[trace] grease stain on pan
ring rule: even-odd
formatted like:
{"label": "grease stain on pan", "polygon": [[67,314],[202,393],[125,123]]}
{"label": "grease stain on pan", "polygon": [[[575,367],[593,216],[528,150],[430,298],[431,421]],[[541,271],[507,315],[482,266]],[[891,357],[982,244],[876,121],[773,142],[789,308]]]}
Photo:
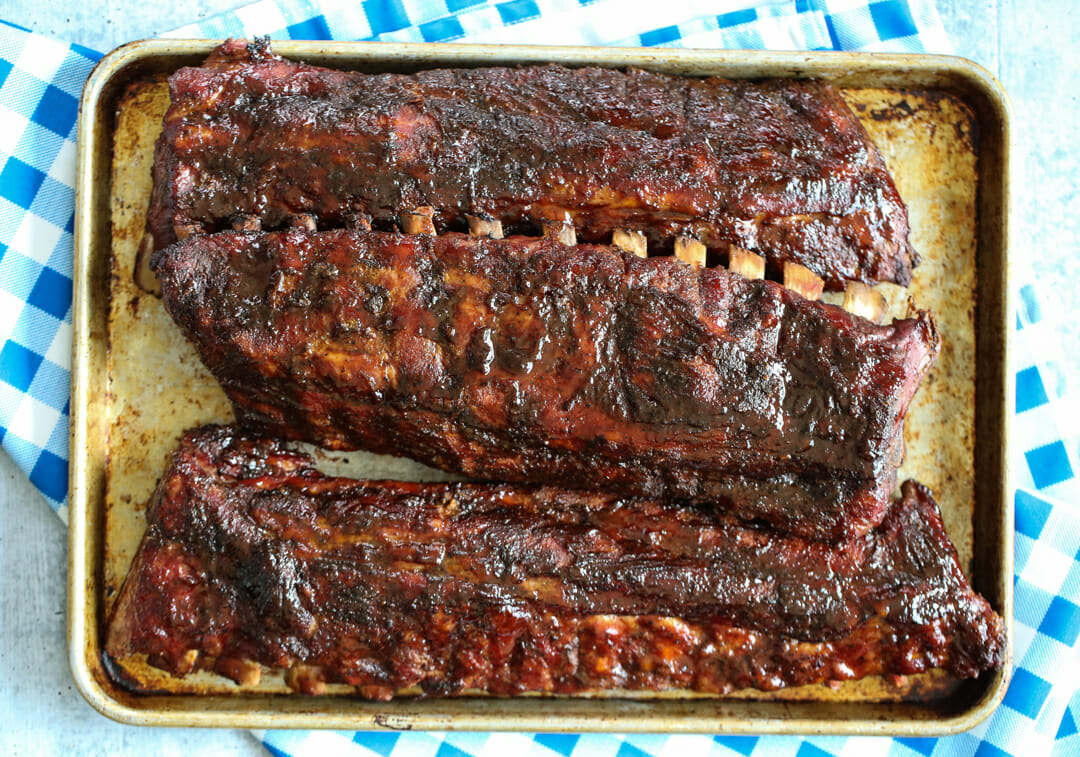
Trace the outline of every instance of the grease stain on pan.
{"label": "grease stain on pan", "polygon": [[912,118],[923,118],[932,132],[941,124],[952,125],[955,141],[955,151],[964,154],[976,154],[978,149],[978,123],[971,109],[959,99],[944,92],[932,90],[901,90],[892,90],[899,98],[875,106],[865,102],[852,102],[853,109],[863,122],[870,121],[880,124],[899,123],[903,129]]}
{"label": "grease stain on pan", "polygon": [[909,209],[912,245],[924,257],[907,291],[887,284],[879,287],[890,303],[889,314],[899,318],[906,312],[908,300],[935,313],[942,340],[941,355],[911,404],[905,427],[906,460],[900,471],[901,478],[917,478],[930,488],[941,505],[946,527],[958,550],[961,565],[970,566],[973,553],[973,520],[975,509],[975,393],[976,363],[975,322],[978,288],[976,258],[978,207],[978,159],[975,116],[966,104],[943,92],[911,90],[866,90],[847,93],[847,98],[881,152]]}
{"label": "grease stain on pan", "polygon": [[116,594],[145,529],[143,510],[181,430],[206,421],[230,419],[231,413],[222,393],[165,312],[159,299],[139,290],[132,277],[132,262],[143,232],[150,193],[153,148],[168,101],[167,84],[162,76],[132,83],[120,97],[116,114],[111,182],[112,255],[110,261],[108,384],[109,459],[106,478],[105,554],[103,575],[104,587]]}

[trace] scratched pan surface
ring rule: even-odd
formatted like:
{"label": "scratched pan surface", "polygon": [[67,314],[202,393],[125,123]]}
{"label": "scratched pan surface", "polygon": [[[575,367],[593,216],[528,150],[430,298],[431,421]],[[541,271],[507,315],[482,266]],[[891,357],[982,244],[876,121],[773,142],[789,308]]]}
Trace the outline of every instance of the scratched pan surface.
{"label": "scratched pan surface", "polygon": [[[69,575],[69,637],[73,676],[91,704],[114,719],[141,724],[286,727],[688,732],[766,732],[931,735],[966,730],[989,714],[1005,693],[1006,672],[963,683],[933,672],[896,684],[877,678],[845,683],[837,691],[821,686],[707,697],[685,693],[600,695],[596,697],[426,700],[403,696],[389,703],[364,701],[342,686],[316,698],[291,694],[278,675],[265,675],[257,687],[243,688],[207,672],[179,681],[139,662],[125,670],[146,693],[135,695],[115,684],[102,665],[100,642],[109,612],[142,535],[147,500],[181,431],[194,425],[233,418],[223,394],[162,308],[161,301],[136,287],[132,275],[149,197],[152,150],[168,100],[164,77],[181,66],[197,64],[216,44],[208,41],[151,41],[124,46],[105,58],[87,83],[82,105],[76,232]],[[1012,533],[1006,442],[1012,391],[1007,366],[1010,303],[1007,282],[1009,114],[1005,94],[988,73],[961,59],[923,56],[333,43],[279,42],[274,51],[313,63],[370,71],[412,71],[422,68],[546,62],[641,67],[685,75],[825,77],[837,83],[883,153],[910,212],[913,245],[924,257],[910,289],[882,285],[893,315],[903,316],[909,300],[936,313],[943,338],[943,353],[912,404],[905,433],[907,456],[900,478],[918,478],[933,489],[968,576],[1004,617],[1011,637]],[[441,480],[448,476],[407,460],[357,453],[321,455],[324,470],[360,477]]]}

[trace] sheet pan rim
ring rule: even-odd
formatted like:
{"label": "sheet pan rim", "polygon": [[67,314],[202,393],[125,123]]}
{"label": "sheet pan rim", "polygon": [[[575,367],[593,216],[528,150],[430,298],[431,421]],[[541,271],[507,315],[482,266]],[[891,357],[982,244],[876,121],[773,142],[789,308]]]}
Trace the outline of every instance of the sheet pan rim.
{"label": "sheet pan rim", "polygon": [[[98,638],[100,597],[95,574],[100,538],[91,522],[91,462],[89,430],[92,352],[104,348],[89,319],[94,295],[87,269],[95,246],[93,211],[103,189],[92,180],[103,153],[110,154],[100,130],[106,91],[130,67],[161,56],[174,59],[208,54],[221,40],[157,39],[131,42],[112,51],[99,62],[86,83],[80,102],[76,199],[69,512],[68,605],[69,664],[78,690],[97,711],[119,722],[139,725],[286,728],[359,728],[539,731],[935,736],[965,732],[984,720],[1003,699],[1012,668],[1012,514],[1007,432],[1001,440],[1003,465],[999,473],[1004,496],[994,509],[1003,534],[998,557],[1003,569],[996,578],[1007,630],[1007,663],[993,678],[980,698],[964,712],[938,719],[822,721],[811,718],[727,719],[702,715],[673,722],[636,713],[632,718],[562,715],[519,716],[512,722],[481,713],[468,717],[415,713],[406,717],[357,712],[341,713],[319,712],[319,699],[308,700],[307,711],[288,713],[255,707],[244,712],[219,708],[230,697],[206,696],[205,707],[148,709],[131,702],[151,703],[161,697],[131,698],[103,679]],[[429,65],[452,64],[455,60],[490,59],[493,65],[542,59],[573,64],[664,66],[702,65],[726,67],[723,74],[735,77],[752,67],[768,66],[773,76],[845,78],[853,73],[931,74],[962,81],[981,91],[996,108],[1005,143],[1001,175],[1002,223],[1003,313],[1011,312],[1012,295],[1007,257],[1011,113],[1006,92],[994,76],[976,63],[956,56],[879,53],[751,51],[540,46],[456,45],[415,43],[274,41],[275,50],[284,55],[307,59],[343,56],[364,60],[426,60]],[[999,407],[1007,413],[1015,387],[1007,369]],[[1011,337],[1006,338],[1002,361],[1008,366]]]}

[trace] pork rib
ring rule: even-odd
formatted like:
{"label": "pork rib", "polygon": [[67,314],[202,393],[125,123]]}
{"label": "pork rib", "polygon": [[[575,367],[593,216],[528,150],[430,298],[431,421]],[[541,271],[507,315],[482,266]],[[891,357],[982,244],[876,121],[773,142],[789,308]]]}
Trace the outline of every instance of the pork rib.
{"label": "pork rib", "polygon": [[420,206],[432,206],[437,231],[464,230],[466,214],[499,219],[507,233],[528,233],[545,221],[571,218],[582,241],[607,243],[620,228],[645,232],[652,244],[669,249],[678,235],[696,238],[725,254],[730,244],[762,254],[777,277],[786,260],[800,263],[823,277],[830,289],[842,290],[847,279],[908,284],[918,257],[909,245],[907,212],[879,153],[837,91],[824,82],[784,80],[754,82],[677,77],[637,70],[568,69],[557,66],[422,71],[412,75],[347,73],[289,61],[270,53],[267,45],[230,41],[214,52],[202,67],[181,69],[170,80],[172,102],[157,146],[149,227],[158,250],[189,232],[225,230],[234,215],[255,217],[267,229],[283,227],[297,214],[316,215],[319,229],[340,228],[363,218],[386,230]]}
{"label": "pork rib", "polygon": [[291,669],[285,680],[301,691],[316,693],[328,682],[352,684],[366,697],[388,698],[405,687],[418,686],[424,695],[552,693],[569,694],[602,689],[682,689],[720,693],[747,686],[762,689],[942,668],[961,678],[1000,666],[1004,653],[1003,622],[965,580],[932,498],[924,487],[909,481],[880,528],[840,547],[781,536],[688,507],[600,493],[491,484],[425,484],[324,478],[306,457],[273,440],[248,437],[228,427],[208,427],[185,435],[150,504],[146,534],[116,605],[105,650],[117,663],[144,653],[151,663],[177,675],[206,667],[251,684],[263,666]]}
{"label": "pork rib", "polygon": [[192,237],[156,254],[153,263],[162,283],[164,304],[226,391],[242,421],[267,433],[336,448],[402,455],[476,478],[590,488],[714,503],[744,519],[762,519],[784,530],[815,538],[837,538],[866,531],[880,521],[895,485],[906,407],[938,350],[937,331],[928,312],[883,327],[824,303],[809,301],[769,280],[749,280],[719,268],[700,269],[669,257],[642,258],[604,246],[566,246],[551,238],[481,239],[458,234],[414,236],[380,232],[288,230],[269,233],[226,232]]}

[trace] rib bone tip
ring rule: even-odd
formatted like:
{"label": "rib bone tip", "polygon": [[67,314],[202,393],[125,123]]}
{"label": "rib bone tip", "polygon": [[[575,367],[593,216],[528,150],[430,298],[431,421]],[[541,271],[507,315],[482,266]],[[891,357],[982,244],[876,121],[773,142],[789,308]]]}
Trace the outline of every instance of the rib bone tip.
{"label": "rib bone tip", "polygon": [[546,238],[554,239],[566,246],[573,246],[577,244],[576,231],[570,219],[569,214],[566,214],[565,220],[558,221],[552,220],[544,220],[541,224],[543,229],[543,233]]}
{"label": "rib bone tip", "polygon": [[704,267],[706,262],[706,246],[699,241],[690,237],[680,236],[675,240],[674,249],[674,253],[675,257],[689,264],[700,267]]}
{"label": "rib bone tip", "polygon": [[353,231],[371,231],[371,218],[367,214],[360,212],[348,212],[343,218],[346,229]]}
{"label": "rib bone tip", "polygon": [[470,235],[481,237],[485,236],[495,239],[500,239],[504,237],[501,221],[497,219],[491,219],[470,215],[465,215],[469,226]]}
{"label": "rib bone tip", "polygon": [[385,701],[390,701],[393,697],[395,693],[395,689],[391,686],[385,685],[363,685],[356,688],[358,692],[363,698],[370,700]]}
{"label": "rib bone tip", "polygon": [[261,219],[257,216],[252,214],[238,214],[232,218],[232,229],[236,231],[253,232],[261,231],[262,227]]}
{"label": "rib bone tip", "polygon": [[822,294],[824,282],[821,278],[804,266],[790,261],[785,261],[783,271],[783,285],[787,288],[800,294],[808,300],[818,300]]}
{"label": "rib bone tip", "polygon": [[220,658],[215,665],[215,670],[219,673],[232,680],[239,686],[256,686],[261,682],[262,669],[260,664],[248,660],[232,658]]}
{"label": "rib bone tip", "polygon": [[200,651],[197,649],[188,649],[181,656],[177,663],[177,669],[180,675],[186,675],[194,670],[200,656]]}
{"label": "rib bone tip", "polygon": [[763,279],[765,274],[765,261],[763,257],[732,244],[729,249],[729,270],[748,279]]}
{"label": "rib bone tip", "polygon": [[173,226],[174,234],[178,241],[184,241],[191,236],[202,232],[202,226],[195,224],[177,224]]}
{"label": "rib bone tip", "polygon": [[844,310],[872,321],[878,324],[886,311],[886,303],[884,297],[874,289],[859,281],[849,281],[846,285],[842,306]]}
{"label": "rib bone tip", "polygon": [[434,235],[437,233],[433,222],[434,208],[430,206],[421,206],[404,215],[403,220],[403,228],[405,233],[415,235],[423,234]]}
{"label": "rib bone tip", "polygon": [[288,223],[289,227],[302,229],[312,233],[317,232],[317,222],[315,216],[309,213],[298,213],[291,216]]}
{"label": "rib bone tip", "polygon": [[284,681],[289,688],[300,693],[311,695],[320,695],[324,693],[326,688],[325,677],[320,667],[300,664],[288,669],[284,676]]}
{"label": "rib bone tip", "polygon": [[642,258],[647,257],[647,241],[644,235],[640,232],[619,229],[614,231],[612,241],[613,246]]}

